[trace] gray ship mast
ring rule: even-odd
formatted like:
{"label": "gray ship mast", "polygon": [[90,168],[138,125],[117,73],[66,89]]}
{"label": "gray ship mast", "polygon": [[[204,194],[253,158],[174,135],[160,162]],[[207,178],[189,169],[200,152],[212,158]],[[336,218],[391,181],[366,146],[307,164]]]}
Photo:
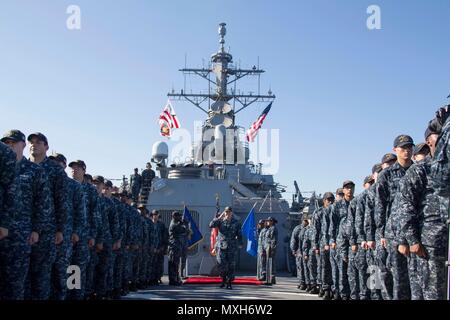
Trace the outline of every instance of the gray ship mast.
{"label": "gray ship mast", "polygon": [[[245,152],[244,161],[239,161],[239,148],[245,147],[245,142],[239,140],[239,133],[244,129],[235,125],[235,115],[255,102],[271,102],[276,98],[270,89],[267,95],[260,94],[260,77],[265,71],[255,66],[250,69],[242,69],[233,65],[233,56],[225,50],[226,24],[222,22],[219,26],[220,44],[219,52],[212,54],[208,68],[184,68],[179,70],[185,75],[196,75],[208,80],[208,93],[186,93],[186,88],[180,92],[173,91],[167,95],[173,100],[188,101],[207,114],[207,118],[202,128],[202,144],[194,147],[193,158],[199,163],[247,164],[249,155]],[[243,94],[237,92],[236,87],[238,80],[248,76],[258,76],[258,94],[249,93]],[[234,88],[230,90],[232,84]]]}

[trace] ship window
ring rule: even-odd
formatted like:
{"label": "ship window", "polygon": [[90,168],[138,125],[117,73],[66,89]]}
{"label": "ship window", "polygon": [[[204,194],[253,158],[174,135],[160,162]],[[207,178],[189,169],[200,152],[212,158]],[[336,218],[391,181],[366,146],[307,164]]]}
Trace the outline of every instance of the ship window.
{"label": "ship window", "polygon": [[[162,210],[158,210],[160,214],[160,218],[162,222],[166,225],[167,228],[169,228],[172,217],[172,212],[177,210],[181,213],[184,211],[181,209],[172,209],[174,210],[160,209]],[[199,229],[200,230],[201,230],[201,226],[199,222],[199,212],[198,212],[194,210],[189,210],[190,213],[196,224]],[[188,249],[188,256],[191,256],[197,254],[199,249],[198,248],[198,244],[193,247],[194,248]]]}

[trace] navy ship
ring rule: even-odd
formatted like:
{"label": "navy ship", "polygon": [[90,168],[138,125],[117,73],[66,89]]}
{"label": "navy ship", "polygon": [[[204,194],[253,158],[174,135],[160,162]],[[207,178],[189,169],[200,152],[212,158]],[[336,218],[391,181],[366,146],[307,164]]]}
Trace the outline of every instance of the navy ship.
{"label": "navy ship", "polygon": [[[245,136],[245,128],[238,125],[236,121],[239,112],[256,103],[269,104],[275,100],[275,95],[269,89],[267,94],[244,93],[236,88],[240,79],[250,76],[258,78],[258,89],[260,77],[265,71],[255,66],[248,69],[242,69],[233,63],[233,56],[225,48],[226,23],[219,24],[220,47],[218,51],[212,55],[207,67],[199,68],[184,68],[180,70],[184,75],[193,75],[198,76],[207,82],[208,88],[206,93],[187,93],[186,88],[177,93],[173,90],[168,95],[169,99],[194,105],[196,110],[204,113],[206,118],[201,127],[201,139],[193,143],[191,153],[183,163],[169,163],[169,148],[166,142],[157,142],[153,145],[151,161],[156,164],[157,176],[153,182],[146,204],[149,210],[157,209],[161,214],[162,219],[168,226],[173,210],[182,210],[186,204],[204,238],[201,242],[189,249],[186,273],[190,275],[216,275],[216,261],[210,252],[210,238],[211,230],[208,225],[218,210],[222,211],[227,206],[231,206],[236,217],[243,222],[250,211],[254,207],[256,221],[272,216],[278,220],[279,246],[277,257],[277,270],[289,270],[291,260],[288,240],[293,222],[297,223],[298,219],[293,219],[300,210],[294,207],[294,215],[290,213],[291,209],[288,202],[282,197],[285,187],[276,182],[272,174],[265,174],[262,164],[255,164],[250,161],[250,148]],[[247,253],[244,239],[244,247],[239,251],[237,271],[246,272],[256,271],[256,259]]]}

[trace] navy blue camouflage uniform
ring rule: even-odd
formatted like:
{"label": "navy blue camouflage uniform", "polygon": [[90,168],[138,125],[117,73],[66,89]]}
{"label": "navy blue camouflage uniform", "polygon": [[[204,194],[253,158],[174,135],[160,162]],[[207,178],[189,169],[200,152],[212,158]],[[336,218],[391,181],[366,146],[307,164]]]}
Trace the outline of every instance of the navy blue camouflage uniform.
{"label": "navy blue camouflage uniform", "polygon": [[321,270],[322,280],[321,278],[322,286],[323,290],[331,290],[333,285],[332,270],[330,253],[330,249],[325,250],[325,246],[330,246],[329,229],[330,223],[331,205],[327,208],[321,208],[321,213],[319,213],[321,226],[320,229],[320,236],[319,240],[320,250]]}
{"label": "navy blue camouflage uniform", "polygon": [[[360,274],[359,270],[363,268],[362,272],[365,272],[364,268],[365,256],[365,252],[363,248],[358,247],[358,240],[356,228],[356,217],[357,205],[359,196],[353,198],[350,202],[348,209],[347,226],[346,234],[349,242],[349,249],[348,274],[348,278],[350,289],[350,298],[353,300],[360,300],[360,290],[361,284],[364,280],[360,278]],[[356,247],[356,251],[352,251],[352,247]],[[363,298],[366,299],[366,295],[364,292]]]}
{"label": "navy blue camouflage uniform", "polygon": [[29,291],[31,299],[36,300],[47,300],[50,298],[52,283],[52,274],[58,277],[62,274],[55,268],[59,267],[55,265],[56,253],[55,236],[56,232],[62,232],[64,240],[58,247],[62,247],[71,242],[70,241],[71,234],[64,234],[68,224],[67,220],[68,216],[67,185],[67,176],[63,168],[47,157],[39,164],[45,171],[49,182],[50,198],[50,208],[49,213],[39,236],[39,242],[32,246],[31,260],[29,274]]}
{"label": "navy blue camouflage uniform", "polygon": [[[264,247],[266,248],[266,264],[268,269],[270,267],[272,276],[271,283],[274,284],[276,280],[275,281],[276,269],[276,255],[278,243],[278,231],[277,226],[273,225],[266,229],[264,239],[265,243]],[[272,265],[270,266],[268,265],[271,261]],[[267,279],[268,282],[271,279]],[[267,275],[267,270],[266,272],[266,277]],[[268,259],[271,258],[270,260]]]}
{"label": "navy blue camouflage uniform", "polygon": [[[23,210],[19,201],[21,194],[20,182],[18,175],[18,167],[16,164],[16,154],[6,145],[0,141],[0,227],[8,230],[8,236],[0,241],[0,300],[5,299],[21,299],[23,296],[23,282],[29,260],[29,248],[26,244],[26,240],[21,242],[15,234],[20,232],[17,227],[19,216]],[[14,260],[11,256],[11,249],[16,243],[25,256],[21,261],[14,262]],[[20,270],[14,270],[14,263]],[[24,212],[30,216],[30,211]],[[25,206],[26,209],[30,209]]]}
{"label": "navy blue camouflage uniform", "polygon": [[[87,257],[86,273],[86,277],[85,285],[83,286],[83,276],[82,279],[82,285],[85,289],[83,294],[87,297],[93,294],[95,290],[95,281],[96,283],[95,274],[96,266],[98,262],[98,257],[96,249],[96,244],[103,243],[101,228],[102,228],[102,216],[98,193],[95,187],[91,184],[87,182],[83,182],[82,185],[85,195],[86,205],[86,212],[88,225],[86,235],[86,241],[94,240],[94,246],[88,248],[88,250],[85,257],[82,251],[84,249],[81,245],[80,249],[74,258],[83,261]],[[80,256],[78,258],[77,256],[79,252]],[[75,295],[74,299],[78,299]]]}
{"label": "navy blue camouflage uniform", "polygon": [[448,243],[448,231],[446,223],[449,207],[449,199],[441,196],[434,190],[431,175],[432,160],[428,158],[411,166],[400,183],[400,191],[398,195],[398,214],[396,213],[394,222],[399,225],[400,233],[400,239],[405,239],[410,246],[420,244],[425,248],[426,257],[420,257],[414,253],[410,253],[409,264],[409,271],[412,300],[444,300],[446,293],[446,285],[444,281],[447,272],[445,265]]}
{"label": "navy blue camouflage uniform", "polygon": [[303,252],[308,258],[306,261],[309,274],[308,279],[309,279],[308,283],[311,287],[315,287],[317,284],[317,261],[316,257],[314,240],[315,236],[315,228],[312,222],[306,229],[304,237],[303,248]]}
{"label": "navy blue camouflage uniform", "polygon": [[[392,217],[398,209],[398,202],[394,201],[400,185],[400,181],[406,173],[409,167],[404,169],[398,162],[381,172],[378,178],[375,189],[375,211],[374,215],[377,228],[378,237],[387,239],[387,250],[388,254],[386,262],[386,270],[380,270],[383,299],[405,300],[411,298],[409,283],[407,258],[398,252],[398,245],[407,243],[405,239],[395,235],[398,233],[397,227],[393,221]],[[393,280],[392,293],[386,284],[390,283],[385,278],[391,276]],[[383,263],[379,266],[384,269]],[[387,270],[387,274],[383,273]]]}
{"label": "navy blue camouflage uniform", "polygon": [[[53,300],[65,300],[67,296],[67,279],[68,275],[67,271],[72,259],[73,247],[77,245],[72,243],[71,238],[72,234],[76,234],[82,240],[84,230],[87,223],[86,216],[85,197],[80,183],[66,176],[67,196],[67,221],[63,232],[64,236],[64,240],[62,244],[57,246],[56,257],[53,273],[52,286],[52,293],[51,295]],[[85,263],[82,261],[78,261],[79,263],[80,271],[85,269]]]}
{"label": "navy blue camouflage uniform", "polygon": [[84,218],[78,235],[79,237],[79,241],[73,245],[73,251],[70,264],[79,266],[81,277],[81,288],[72,290],[69,294],[69,299],[74,300],[84,300],[88,287],[90,255],[90,250],[88,243],[90,239],[95,239],[96,235],[96,231],[98,216],[96,200],[96,190],[92,185],[82,182],[84,183],[78,183],[77,187],[79,190],[74,195],[74,200],[81,197],[85,213],[85,218]]}
{"label": "navy blue camouflage uniform", "polygon": [[267,229],[265,226],[258,230],[258,238],[257,259],[257,279],[261,280],[265,280],[266,278],[266,266],[267,260],[265,246],[265,236]]}
{"label": "navy blue camouflage uniform", "polygon": [[[369,287],[371,300],[378,300],[382,299],[382,282],[381,277],[384,276],[384,286],[392,289],[392,278],[387,275],[386,268],[387,251],[380,243],[380,238],[376,231],[377,229],[375,221],[375,190],[377,183],[376,181],[374,184],[367,189],[367,193],[364,216],[364,231],[367,242],[371,241],[376,243],[375,249],[369,248],[366,255],[368,268],[370,276]],[[383,294],[385,298],[389,298],[387,292],[389,291],[385,289]]]}
{"label": "navy blue camouflage uniform", "polygon": [[336,243],[337,275],[333,274],[333,281],[335,286],[339,285],[338,294],[343,298],[349,298],[350,292],[348,277],[349,246],[349,240],[347,232],[347,224],[348,212],[350,204],[350,201],[346,201],[345,199],[341,199],[333,204],[331,211],[329,234],[330,238],[330,243]]}
{"label": "navy blue camouflage uniform", "polygon": [[[236,256],[238,252],[238,248],[242,243],[241,225],[234,217],[230,220],[223,220],[215,217],[210,223],[209,228],[217,228],[219,229],[216,245],[216,257],[218,264],[220,275],[225,280],[230,283],[234,280],[235,274]],[[265,241],[266,245],[271,243],[266,241]]]}
{"label": "navy blue camouflage uniform", "polygon": [[358,251],[355,257],[355,263],[358,275],[359,285],[359,292],[361,300],[365,300],[370,299],[371,295],[370,291],[367,286],[368,276],[368,266],[367,259],[368,261],[369,250],[367,250],[361,246],[362,242],[366,242],[367,240],[365,230],[365,213],[367,201],[369,194],[369,190],[365,189],[357,198],[355,218],[355,223],[356,242],[358,246]]}
{"label": "navy blue camouflage uniform", "polygon": [[186,223],[172,219],[169,228],[169,241],[168,252],[169,274],[169,281],[174,284],[181,282],[180,267],[181,259],[184,249],[186,245],[185,243],[189,228],[189,227]]}

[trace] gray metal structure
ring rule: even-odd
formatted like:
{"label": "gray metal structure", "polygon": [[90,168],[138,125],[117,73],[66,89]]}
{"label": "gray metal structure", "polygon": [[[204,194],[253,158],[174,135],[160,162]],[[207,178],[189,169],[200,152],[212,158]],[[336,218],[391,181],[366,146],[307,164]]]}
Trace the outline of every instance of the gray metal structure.
{"label": "gray metal structure", "polygon": [[[181,210],[185,203],[205,238],[188,252],[188,274],[215,274],[216,259],[210,254],[210,234],[209,223],[216,214],[217,196],[221,211],[226,206],[232,206],[235,214],[242,222],[254,205],[257,220],[273,216],[278,220],[279,238],[279,248],[277,252],[277,265],[279,270],[288,270],[289,243],[285,241],[290,235],[289,203],[281,197],[285,188],[274,181],[273,175],[262,174],[261,165],[253,165],[249,160],[249,147],[243,136],[244,128],[235,125],[236,114],[256,102],[271,102],[276,98],[270,90],[268,94],[238,94],[236,86],[239,80],[250,75],[258,77],[258,89],[260,75],[265,71],[255,67],[248,69],[241,69],[234,66],[232,55],[225,50],[226,23],[219,25],[220,45],[219,51],[212,55],[208,68],[186,68],[179,70],[186,75],[197,75],[208,81],[208,93],[186,93],[186,89],[168,94],[170,99],[190,102],[207,115],[202,127],[202,141],[193,145],[191,157],[191,161],[183,164],[168,164],[168,148],[165,142],[157,142],[152,148],[152,162],[156,163],[157,176],[154,180],[147,204],[148,210],[159,209],[167,226],[170,221],[170,213],[174,210]],[[244,237],[244,248],[240,250],[237,271],[256,271],[256,259],[245,252],[246,239]]]}

